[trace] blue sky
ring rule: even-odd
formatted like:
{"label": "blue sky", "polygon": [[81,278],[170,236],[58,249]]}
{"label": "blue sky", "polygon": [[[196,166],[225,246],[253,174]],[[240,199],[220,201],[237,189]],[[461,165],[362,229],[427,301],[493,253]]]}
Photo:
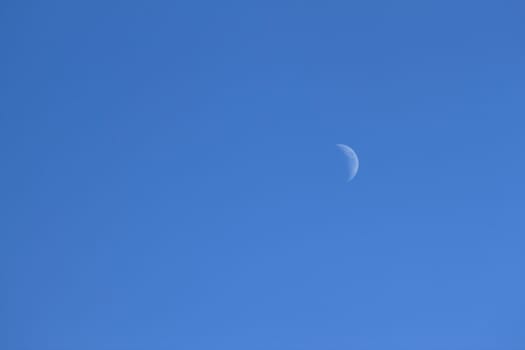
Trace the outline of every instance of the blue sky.
{"label": "blue sky", "polygon": [[[0,7],[0,212],[0,246],[1,278],[0,347],[10,350],[217,349],[403,349],[498,349],[517,350],[525,347],[525,214],[525,138],[524,5],[517,1],[302,1],[156,1],[24,2],[7,0]],[[347,184],[346,164],[337,143],[349,144],[360,155],[360,172]]]}

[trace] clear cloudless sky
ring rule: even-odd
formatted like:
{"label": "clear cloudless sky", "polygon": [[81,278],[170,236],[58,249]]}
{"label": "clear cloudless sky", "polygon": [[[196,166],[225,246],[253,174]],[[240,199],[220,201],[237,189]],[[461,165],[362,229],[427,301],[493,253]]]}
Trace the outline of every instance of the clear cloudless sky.
{"label": "clear cloudless sky", "polygon": [[[0,8],[0,348],[8,350],[168,350],[324,349],[391,350],[517,350],[525,348],[525,49],[525,4],[517,1],[4,1]],[[355,179],[348,183],[345,159],[335,144],[347,144],[357,151],[362,165]]]}

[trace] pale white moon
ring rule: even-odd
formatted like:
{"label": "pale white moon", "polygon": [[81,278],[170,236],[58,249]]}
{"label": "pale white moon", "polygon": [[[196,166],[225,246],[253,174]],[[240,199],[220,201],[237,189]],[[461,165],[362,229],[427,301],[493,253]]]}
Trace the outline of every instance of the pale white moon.
{"label": "pale white moon", "polygon": [[351,181],[356,175],[358,171],[359,167],[359,160],[356,153],[353,149],[346,145],[342,144],[337,144],[336,146],[342,151],[347,159],[349,173],[348,180],[346,181]]}

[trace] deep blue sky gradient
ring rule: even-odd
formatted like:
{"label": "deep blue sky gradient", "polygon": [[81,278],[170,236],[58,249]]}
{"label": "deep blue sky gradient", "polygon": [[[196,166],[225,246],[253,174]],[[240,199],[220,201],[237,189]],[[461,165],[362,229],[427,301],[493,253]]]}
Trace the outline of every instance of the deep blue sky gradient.
{"label": "deep blue sky gradient", "polygon": [[[10,350],[218,349],[495,350],[525,349],[525,118],[525,5],[519,1],[25,1],[6,0],[0,6],[0,348]],[[349,144],[360,155],[361,169],[354,181],[346,183],[346,165],[335,143]]]}

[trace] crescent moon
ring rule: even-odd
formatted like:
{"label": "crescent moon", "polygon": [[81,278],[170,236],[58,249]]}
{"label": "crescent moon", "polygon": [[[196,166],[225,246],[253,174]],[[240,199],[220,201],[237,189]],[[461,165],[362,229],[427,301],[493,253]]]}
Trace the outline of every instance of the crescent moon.
{"label": "crescent moon", "polygon": [[348,182],[352,180],[356,175],[358,171],[359,167],[359,160],[356,153],[353,149],[346,145],[342,144],[337,144],[336,146],[343,152],[347,159],[348,163],[349,175],[347,180]]}

